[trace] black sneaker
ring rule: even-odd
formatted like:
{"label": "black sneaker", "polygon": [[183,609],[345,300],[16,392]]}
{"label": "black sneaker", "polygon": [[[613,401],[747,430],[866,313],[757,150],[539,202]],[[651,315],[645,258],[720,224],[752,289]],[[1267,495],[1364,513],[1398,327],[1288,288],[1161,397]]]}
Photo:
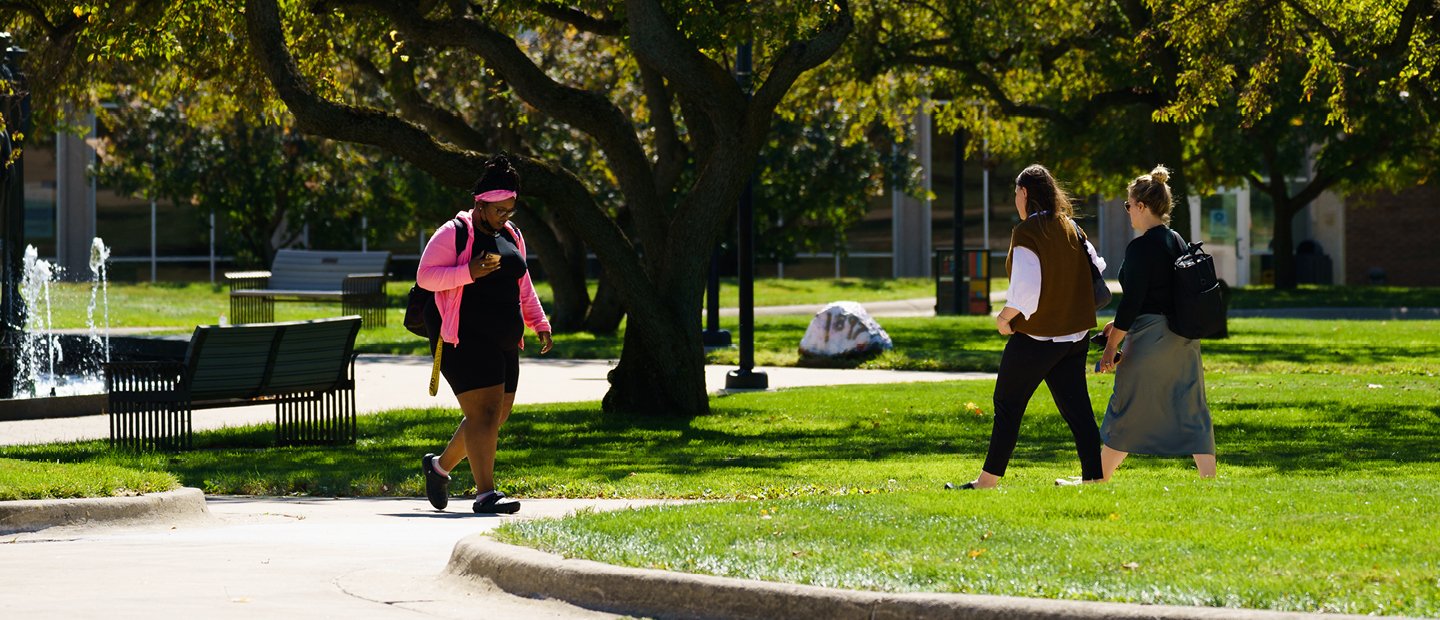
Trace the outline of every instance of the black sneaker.
{"label": "black sneaker", "polygon": [[483,497],[475,501],[472,507],[473,513],[486,514],[514,514],[520,510],[520,501],[508,497],[501,492],[495,492],[483,495]]}
{"label": "black sneaker", "polygon": [[425,482],[427,498],[434,508],[441,510],[445,509],[448,504],[448,491],[449,477],[441,474],[435,469],[434,461],[439,458],[432,453],[422,456],[422,471]]}

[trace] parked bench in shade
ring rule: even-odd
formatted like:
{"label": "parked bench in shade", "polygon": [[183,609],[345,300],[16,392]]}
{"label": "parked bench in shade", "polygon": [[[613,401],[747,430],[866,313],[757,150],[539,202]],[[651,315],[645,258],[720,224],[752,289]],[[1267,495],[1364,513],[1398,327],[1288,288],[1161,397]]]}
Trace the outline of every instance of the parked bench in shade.
{"label": "parked bench in shade", "polygon": [[365,327],[385,326],[386,322],[385,276],[390,256],[387,252],[327,251],[282,249],[277,252],[270,271],[229,272],[225,274],[230,290],[230,320],[234,323],[257,323],[274,321],[274,302],[279,301],[341,301],[343,315],[361,315]]}
{"label": "parked bench in shade", "polygon": [[299,322],[195,327],[183,361],[122,362],[105,364],[111,444],[115,447],[181,449],[192,448],[192,411],[199,409],[274,403],[276,407],[275,444],[353,444],[356,436],[354,362],[354,342],[362,321],[358,315],[338,318]]}

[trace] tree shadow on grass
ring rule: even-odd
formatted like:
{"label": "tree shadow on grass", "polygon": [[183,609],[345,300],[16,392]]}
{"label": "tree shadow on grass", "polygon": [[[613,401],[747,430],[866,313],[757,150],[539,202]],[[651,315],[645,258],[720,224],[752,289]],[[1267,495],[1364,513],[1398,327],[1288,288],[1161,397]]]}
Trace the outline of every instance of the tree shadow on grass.
{"label": "tree shadow on grass", "polygon": [[[879,486],[887,477],[919,479],[959,461],[984,458],[993,418],[967,414],[958,403],[989,391],[987,386],[958,384],[911,386],[878,393],[885,401],[850,404],[820,395],[775,401],[770,393],[718,400],[712,415],[691,419],[603,413],[593,403],[526,408],[517,411],[503,430],[497,472],[503,483],[525,479],[522,491],[533,494],[592,494],[610,489],[632,495],[697,494],[709,488],[736,494],[764,485]],[[419,456],[441,450],[459,420],[454,409],[433,409],[361,416],[356,446],[272,448],[273,427],[265,425],[197,433],[195,450],[173,453],[111,451],[103,441],[0,448],[1,457],[65,462],[89,461],[173,473],[185,484],[216,493],[346,495],[420,495]],[[1359,404],[1342,402],[1347,390],[1339,389],[1297,402],[1214,403],[1217,441],[1221,463],[1286,473],[1325,474],[1440,461],[1440,405],[1388,401]],[[1025,416],[1013,464],[1018,467],[1070,467],[1078,465],[1070,433],[1042,389]],[[634,476],[652,475],[645,484],[626,482]],[[837,479],[839,472],[871,480]]]}
{"label": "tree shadow on grass", "polygon": [[1222,361],[1251,366],[1266,363],[1280,362],[1308,366],[1332,366],[1371,367],[1394,363],[1415,363],[1418,358],[1440,358],[1440,346],[1422,351],[1410,346],[1389,346],[1374,344],[1363,347],[1346,346],[1323,342],[1286,342],[1281,345],[1274,343],[1244,343],[1221,341],[1208,341],[1204,344],[1203,355],[1206,360],[1216,362]]}
{"label": "tree shadow on grass", "polygon": [[1333,402],[1319,409],[1313,418],[1305,423],[1264,420],[1263,413],[1277,408],[1260,403],[1239,403],[1224,406],[1224,415],[1241,419],[1216,424],[1217,450],[1224,462],[1242,466],[1268,468],[1287,473],[1333,473],[1387,466],[1440,462],[1436,447],[1440,445],[1440,406],[1355,405]]}

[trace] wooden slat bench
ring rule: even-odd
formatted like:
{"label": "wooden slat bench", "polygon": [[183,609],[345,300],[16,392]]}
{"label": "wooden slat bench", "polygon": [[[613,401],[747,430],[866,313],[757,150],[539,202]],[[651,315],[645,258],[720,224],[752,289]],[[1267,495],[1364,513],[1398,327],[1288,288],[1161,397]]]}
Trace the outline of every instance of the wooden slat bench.
{"label": "wooden slat bench", "polygon": [[195,409],[275,403],[276,407],[276,444],[346,444],[355,442],[354,342],[362,321],[358,315],[338,318],[299,322],[195,327],[183,361],[163,361],[106,363],[105,369],[111,444],[117,447],[187,449],[192,446],[191,413]]}
{"label": "wooden slat bench", "polygon": [[364,327],[384,326],[386,322],[385,275],[389,261],[389,252],[326,251],[283,249],[277,252],[270,271],[229,272],[225,274],[230,287],[230,320],[234,323],[257,323],[274,321],[274,301],[341,301],[343,315],[357,314],[362,317]]}

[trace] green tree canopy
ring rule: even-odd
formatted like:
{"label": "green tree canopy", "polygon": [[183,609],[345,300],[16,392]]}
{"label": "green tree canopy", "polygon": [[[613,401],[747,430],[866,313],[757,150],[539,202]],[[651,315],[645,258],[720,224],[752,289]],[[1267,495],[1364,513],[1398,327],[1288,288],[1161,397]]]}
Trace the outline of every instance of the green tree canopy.
{"label": "green tree canopy", "polygon": [[[470,185],[486,155],[502,148],[506,132],[532,122],[564,127],[599,155],[583,163],[604,176],[599,188],[560,163],[567,150],[515,150],[527,199],[539,201],[597,255],[629,314],[625,351],[611,378],[606,407],[685,417],[708,412],[699,319],[704,277],[710,256],[767,141],[776,109],[804,74],[830,59],[853,27],[846,1],[773,4],[722,2],[709,5],[650,0],[509,5],[441,1],[359,0],[249,0],[241,6],[219,1],[139,2],[62,7],[42,2],[9,9],[4,15],[47,43],[37,66],[36,101],[93,101],[111,96],[93,84],[120,76],[160,104],[189,97],[194,115],[226,119],[238,112],[277,123],[288,112],[299,132],[383,148],[456,188]],[[755,42],[755,71],[749,84],[734,79],[733,52],[741,42]],[[613,42],[586,63],[552,49],[603,38]],[[503,123],[493,122],[496,98],[519,104]],[[448,76],[437,89],[424,78],[431,74]]]}
{"label": "green tree canopy", "polygon": [[[846,51],[855,96],[906,96],[981,102],[1002,119],[987,124],[974,105],[951,105],[936,110],[940,126],[987,133],[994,153],[1037,159],[1050,165],[1080,193],[1116,194],[1134,177],[1159,162],[1170,166],[1177,207],[1174,227],[1188,235],[1186,197],[1194,192],[1249,182],[1276,202],[1277,285],[1294,286],[1289,219],[1327,188],[1399,187],[1422,179],[1434,162],[1435,122],[1436,4],[1431,0],[1314,0],[1165,2],[1136,0],[1001,4],[978,0],[865,3],[857,7],[857,35]],[[1306,178],[1297,189],[1285,179]],[[890,89],[868,88],[879,81]]]}

